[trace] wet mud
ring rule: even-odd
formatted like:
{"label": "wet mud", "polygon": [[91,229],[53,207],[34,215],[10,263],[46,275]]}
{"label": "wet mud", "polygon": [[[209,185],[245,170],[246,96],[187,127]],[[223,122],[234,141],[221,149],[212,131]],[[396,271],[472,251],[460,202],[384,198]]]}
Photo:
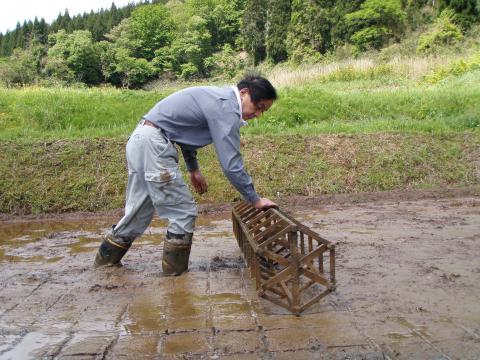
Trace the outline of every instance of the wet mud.
{"label": "wet mud", "polygon": [[136,241],[123,260],[124,267],[94,269],[91,264],[102,237],[119,217],[77,217],[73,219],[11,219],[0,223],[0,359],[348,359],[480,359],[480,196],[457,193],[450,197],[386,198],[378,200],[317,202],[313,199],[281,207],[337,246],[337,290],[298,317],[258,297],[231,230],[230,212],[226,211],[200,217],[193,245],[189,272],[179,277],[164,277],[161,270],[161,258],[166,223],[156,218],[145,234]]}

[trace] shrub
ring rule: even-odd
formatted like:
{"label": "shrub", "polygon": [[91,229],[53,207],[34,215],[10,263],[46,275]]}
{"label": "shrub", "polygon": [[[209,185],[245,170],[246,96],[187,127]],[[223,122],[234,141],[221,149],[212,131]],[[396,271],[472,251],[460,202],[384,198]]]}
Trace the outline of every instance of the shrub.
{"label": "shrub", "polygon": [[469,59],[456,61],[450,64],[449,66],[440,68],[436,70],[432,73],[426,76],[425,75],[425,80],[430,83],[436,83],[448,77],[453,76],[460,76],[466,73],[471,71],[480,70],[480,53],[478,53]]}
{"label": "shrub", "polygon": [[352,13],[346,15],[345,19],[349,27],[353,30],[353,35],[349,38],[359,51],[364,51],[371,48],[378,49],[387,43],[391,39],[398,40],[403,33],[405,28],[406,14],[401,8],[400,0],[367,0],[361,5],[361,9]]}
{"label": "shrub", "polygon": [[211,56],[204,60],[205,67],[207,70],[210,76],[219,77],[224,76],[228,78],[233,78],[239,70],[245,68],[246,64],[246,59],[235,53],[230,44],[225,44],[221,51],[215,53]]}
{"label": "shrub", "polygon": [[450,9],[445,9],[440,15],[435,22],[432,30],[420,36],[417,51],[421,53],[430,53],[445,45],[449,45],[463,38],[460,28],[453,22],[455,15],[454,11]]}

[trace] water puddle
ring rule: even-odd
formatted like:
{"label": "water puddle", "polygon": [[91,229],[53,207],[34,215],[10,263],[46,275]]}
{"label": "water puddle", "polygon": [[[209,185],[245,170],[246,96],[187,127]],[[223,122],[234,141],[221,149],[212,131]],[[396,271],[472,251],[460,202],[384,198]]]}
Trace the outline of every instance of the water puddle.
{"label": "water puddle", "polygon": [[20,342],[17,344],[10,350],[0,355],[0,360],[23,359],[32,359],[39,358],[38,354],[39,355],[45,352],[46,349],[60,343],[67,335],[62,335],[54,334],[56,335],[47,334],[39,332],[30,332],[22,338]]}

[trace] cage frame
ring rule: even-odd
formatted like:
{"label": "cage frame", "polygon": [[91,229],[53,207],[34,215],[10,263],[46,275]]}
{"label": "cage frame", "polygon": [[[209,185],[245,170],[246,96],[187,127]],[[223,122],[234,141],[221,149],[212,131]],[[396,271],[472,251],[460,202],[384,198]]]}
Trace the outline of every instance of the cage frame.
{"label": "cage frame", "polygon": [[[233,207],[232,214],[233,231],[246,263],[250,271],[250,275],[255,281],[257,295],[271,302],[288,310],[297,316],[336,289],[335,268],[335,245],[289,215],[279,209],[271,208],[264,210],[255,209],[249,202],[241,202]],[[306,291],[316,283],[322,290],[306,300]],[[324,265],[325,253],[328,253],[328,264]],[[304,279],[310,279],[306,284],[302,284]],[[327,267],[329,276],[324,272]]]}

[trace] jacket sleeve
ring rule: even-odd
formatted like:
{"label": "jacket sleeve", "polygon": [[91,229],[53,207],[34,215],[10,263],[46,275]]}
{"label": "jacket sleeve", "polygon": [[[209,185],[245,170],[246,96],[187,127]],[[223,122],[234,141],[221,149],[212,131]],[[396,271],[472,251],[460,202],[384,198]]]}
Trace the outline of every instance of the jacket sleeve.
{"label": "jacket sleeve", "polygon": [[188,171],[191,172],[199,169],[199,167],[197,159],[197,150],[188,148],[187,146],[181,144],[177,144],[180,146],[185,162]]}
{"label": "jacket sleeve", "polygon": [[[246,172],[240,150],[239,114],[233,111],[229,111],[227,106],[227,111],[213,111],[207,118],[210,132],[222,170],[231,183],[240,193],[246,201],[254,202],[260,198],[255,190],[251,176]],[[224,106],[220,103],[218,107],[223,110]]]}

